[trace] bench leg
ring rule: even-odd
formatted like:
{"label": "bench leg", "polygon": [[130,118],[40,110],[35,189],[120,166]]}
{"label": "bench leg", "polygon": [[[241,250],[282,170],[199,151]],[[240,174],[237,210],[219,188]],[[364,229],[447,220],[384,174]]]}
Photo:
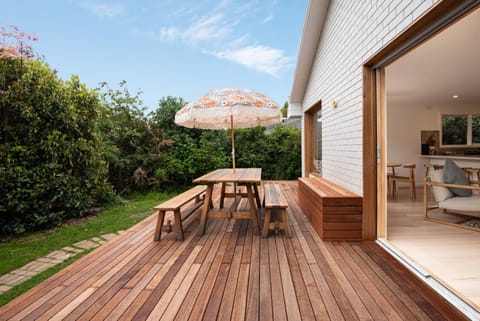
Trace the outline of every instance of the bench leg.
{"label": "bench leg", "polygon": [[154,235],[154,240],[156,241],[160,241],[161,237],[162,228],[164,220],[165,215],[165,211],[160,210],[159,212],[158,210],[158,215],[157,220],[156,227]]}
{"label": "bench leg", "polygon": [[269,229],[270,227],[271,213],[271,209],[265,209],[265,215],[264,222],[263,226],[262,237],[265,238],[268,236]]}
{"label": "bench leg", "polygon": [[288,238],[291,238],[292,236],[290,227],[288,217],[288,213],[286,209],[282,209],[282,217],[284,230]]}
{"label": "bench leg", "polygon": [[178,209],[174,211],[175,226],[174,224],[177,240],[182,241],[184,240],[184,235],[183,231],[182,220],[181,216],[180,209]]}

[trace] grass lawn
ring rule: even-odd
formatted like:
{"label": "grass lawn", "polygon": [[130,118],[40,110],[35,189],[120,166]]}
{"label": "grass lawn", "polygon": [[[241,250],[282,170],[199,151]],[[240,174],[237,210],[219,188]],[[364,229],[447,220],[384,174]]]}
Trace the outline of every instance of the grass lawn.
{"label": "grass lawn", "polygon": [[152,207],[173,196],[173,193],[151,192],[147,194],[136,194],[129,196],[124,204],[112,206],[95,216],[85,218],[69,222],[63,226],[0,242],[0,276],[10,271],[18,268],[37,258],[74,243],[105,234],[127,229],[152,214]]}

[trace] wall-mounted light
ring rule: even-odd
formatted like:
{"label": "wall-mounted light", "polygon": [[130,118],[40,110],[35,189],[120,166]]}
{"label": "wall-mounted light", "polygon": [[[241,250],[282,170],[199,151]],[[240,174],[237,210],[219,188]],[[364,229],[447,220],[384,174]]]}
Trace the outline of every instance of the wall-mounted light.
{"label": "wall-mounted light", "polygon": [[455,99],[459,98],[459,96],[457,95],[453,95],[452,98]]}
{"label": "wall-mounted light", "polygon": [[336,100],[332,100],[331,102],[330,100],[329,106],[333,108],[336,108],[337,106],[337,101]]}

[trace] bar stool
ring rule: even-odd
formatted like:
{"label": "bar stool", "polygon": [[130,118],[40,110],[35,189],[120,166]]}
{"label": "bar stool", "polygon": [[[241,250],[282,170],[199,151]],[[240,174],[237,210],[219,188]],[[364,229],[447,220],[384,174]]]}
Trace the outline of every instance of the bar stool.
{"label": "bar stool", "polygon": [[416,196],[415,181],[414,171],[416,167],[416,164],[410,163],[409,164],[405,164],[401,167],[408,169],[409,169],[409,176],[405,176],[393,175],[388,176],[389,184],[392,188],[392,196],[395,200],[396,183],[399,182],[408,183],[409,185],[412,200],[416,200]]}
{"label": "bar stool", "polygon": [[[468,180],[469,185],[480,185],[480,168],[465,168],[464,171],[466,172]],[[474,179],[475,177],[476,175],[476,179]]]}

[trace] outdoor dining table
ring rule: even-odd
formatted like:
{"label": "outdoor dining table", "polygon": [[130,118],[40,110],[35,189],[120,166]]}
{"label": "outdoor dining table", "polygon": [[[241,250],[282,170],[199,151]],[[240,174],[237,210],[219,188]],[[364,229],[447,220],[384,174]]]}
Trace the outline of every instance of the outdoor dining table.
{"label": "outdoor dining table", "polygon": [[[257,211],[260,207],[260,199],[257,184],[261,183],[261,168],[236,168],[235,171],[231,168],[224,168],[215,170],[207,174],[193,180],[193,183],[200,184],[207,184],[207,188],[203,208],[201,215],[200,231],[200,235],[205,234],[205,227],[207,218],[229,218],[250,219],[256,235],[259,233],[259,227]],[[228,183],[232,183],[235,185],[241,185],[245,186],[247,192],[246,194],[249,206],[248,210],[241,211],[237,210],[238,204],[243,196],[240,192],[235,198],[233,204],[228,208],[223,208],[215,207],[212,199],[214,186],[219,183],[223,184]],[[224,187],[221,192],[224,193]],[[223,194],[220,199],[223,199]]]}

